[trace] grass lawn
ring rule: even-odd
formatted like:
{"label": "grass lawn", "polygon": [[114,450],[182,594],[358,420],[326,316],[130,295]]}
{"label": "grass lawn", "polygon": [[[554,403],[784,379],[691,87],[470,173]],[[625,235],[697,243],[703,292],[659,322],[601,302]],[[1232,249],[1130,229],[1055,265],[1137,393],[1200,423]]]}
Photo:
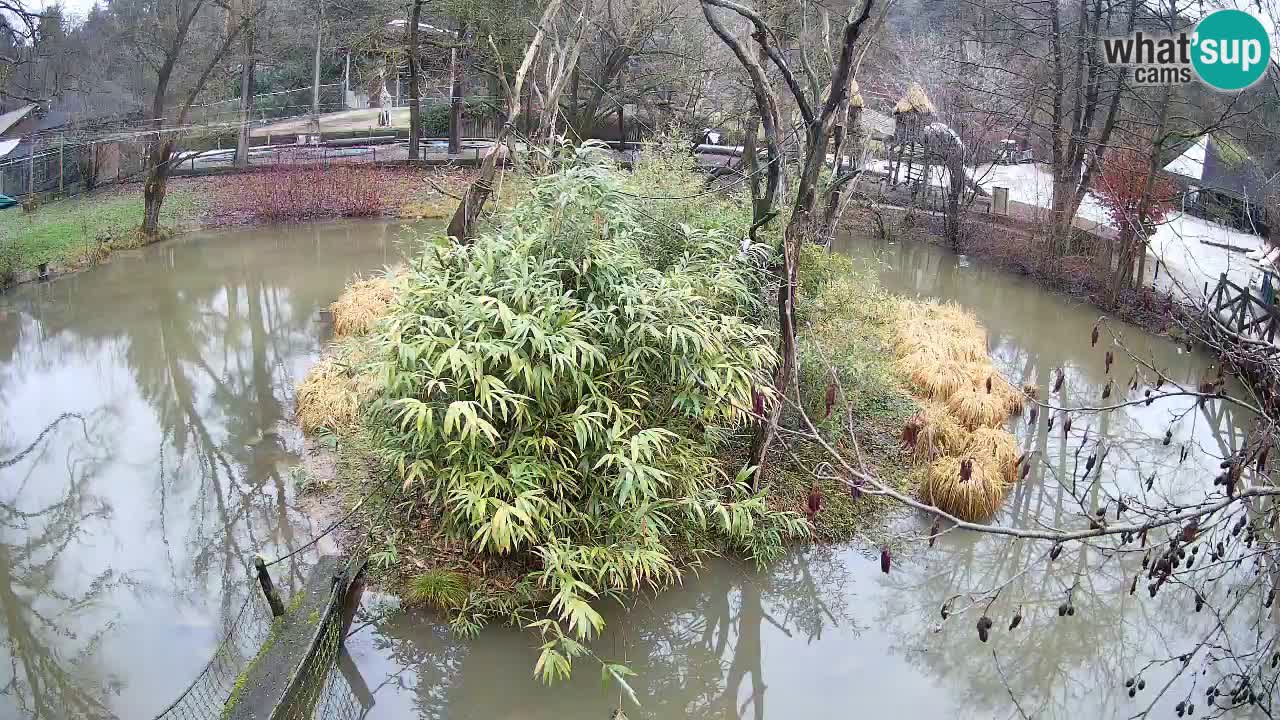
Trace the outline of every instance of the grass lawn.
{"label": "grass lawn", "polygon": [[[118,247],[132,240],[132,231],[142,222],[143,202],[140,189],[89,194],[48,203],[30,215],[17,208],[0,211],[0,252],[11,242],[14,260],[12,269],[17,271],[33,269],[42,263],[73,266],[91,260],[101,245]],[[196,209],[195,194],[175,187],[168,192],[162,211],[162,223],[169,226],[193,215]]]}

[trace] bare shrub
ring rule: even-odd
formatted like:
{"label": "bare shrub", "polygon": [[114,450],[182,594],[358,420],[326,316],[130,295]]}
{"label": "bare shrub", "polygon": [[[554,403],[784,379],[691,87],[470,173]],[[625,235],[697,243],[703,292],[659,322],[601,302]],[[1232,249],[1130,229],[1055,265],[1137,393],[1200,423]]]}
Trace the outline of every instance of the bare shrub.
{"label": "bare shrub", "polygon": [[382,177],[378,169],[352,165],[313,166],[281,167],[246,175],[226,188],[221,199],[224,210],[267,222],[295,222],[326,218],[379,216],[387,210],[390,199],[383,189]]}

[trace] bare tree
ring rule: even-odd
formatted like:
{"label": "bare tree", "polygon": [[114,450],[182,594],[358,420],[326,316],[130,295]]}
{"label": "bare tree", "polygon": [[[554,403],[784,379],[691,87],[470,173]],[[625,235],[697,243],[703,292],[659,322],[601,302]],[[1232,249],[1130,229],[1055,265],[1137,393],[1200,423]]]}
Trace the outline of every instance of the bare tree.
{"label": "bare tree", "polygon": [[[501,77],[505,87],[508,107],[506,120],[481,164],[478,177],[472,182],[450,221],[447,232],[449,236],[465,242],[474,237],[477,221],[492,191],[498,163],[506,148],[506,142],[522,112],[520,100],[525,81],[538,56],[547,34],[562,4],[562,0],[551,0],[545,8],[534,35],[527,45],[522,61],[512,83],[506,84],[505,76]],[[499,49],[493,47],[496,56]]]}
{"label": "bare tree", "polygon": [[[717,17],[712,8],[728,9],[749,23],[752,38],[762,55],[779,71],[784,85],[800,116],[805,148],[797,179],[797,192],[784,233],[777,296],[780,337],[780,361],[774,377],[774,392],[784,396],[795,372],[796,354],[795,310],[799,254],[803,241],[825,242],[837,217],[815,216],[820,194],[831,195],[861,171],[857,168],[820,188],[820,173],[825,166],[833,128],[845,114],[858,41],[871,16],[874,0],[864,0],[859,10],[850,9],[838,38],[828,81],[821,83],[806,47],[798,47],[802,76],[793,70],[776,33],[759,13],[729,0],[701,0],[705,18],[722,41],[729,46],[750,77],[765,135],[769,158],[766,166],[768,178],[765,201],[758,204],[753,230],[769,220],[782,169],[778,149],[778,106],[759,60]],[[783,405],[772,402],[767,420],[760,424],[752,444],[749,465],[755,468],[758,479],[763,472],[769,446],[777,431]]]}
{"label": "bare tree", "polygon": [[409,72],[410,120],[408,158],[416,161],[419,157],[419,151],[421,128],[421,83],[419,59],[420,42],[419,42],[422,7],[424,0],[414,0],[412,4],[407,29],[407,56]]}
{"label": "bare tree", "polygon": [[[243,168],[249,166],[249,148],[256,66],[255,39],[256,29],[251,20],[243,31],[240,86],[239,125],[234,166]],[[246,15],[252,17],[256,16],[256,0],[241,0],[233,3],[229,22],[238,26]]]}
{"label": "bare tree", "polygon": [[147,152],[147,175],[144,186],[144,213],[140,232],[152,238],[159,232],[161,209],[165,198],[167,181],[174,149],[193,105],[219,67],[236,40],[256,15],[246,12],[234,25],[227,22],[228,8],[211,0],[177,0],[171,3],[153,4],[132,0],[112,4],[126,24],[126,34],[123,40],[148,70],[153,73],[147,122],[154,134]]}

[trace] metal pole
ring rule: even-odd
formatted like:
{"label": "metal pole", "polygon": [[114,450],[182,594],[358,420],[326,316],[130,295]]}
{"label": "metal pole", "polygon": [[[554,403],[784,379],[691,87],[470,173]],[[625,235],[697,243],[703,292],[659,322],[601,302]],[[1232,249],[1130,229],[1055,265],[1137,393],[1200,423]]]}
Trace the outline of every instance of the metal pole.
{"label": "metal pole", "polygon": [[316,23],[316,37],[313,72],[313,87],[312,110],[313,121],[317,134],[319,130],[319,110],[320,76],[321,42],[324,5],[322,0],[319,4],[319,13]]}
{"label": "metal pole", "polygon": [[61,135],[59,137],[59,150],[58,154],[59,164],[59,192],[61,195],[64,191],[64,162],[64,154],[65,136]]}
{"label": "metal pole", "polygon": [[254,562],[258,579],[262,590],[270,606],[273,616],[278,617],[283,616],[285,612],[284,605],[267,570],[265,560],[260,556],[256,556]]}
{"label": "metal pole", "polygon": [[347,107],[347,97],[349,92],[350,82],[350,64],[351,54],[350,49],[346,49],[343,82],[343,89],[342,106],[345,110]]}

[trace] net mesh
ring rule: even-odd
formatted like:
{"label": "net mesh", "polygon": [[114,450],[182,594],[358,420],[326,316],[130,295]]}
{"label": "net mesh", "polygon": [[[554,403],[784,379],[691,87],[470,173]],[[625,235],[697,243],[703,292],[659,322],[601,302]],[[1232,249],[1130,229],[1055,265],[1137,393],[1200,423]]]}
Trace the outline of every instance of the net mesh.
{"label": "net mesh", "polygon": [[[337,593],[330,612],[322,613],[317,621],[321,623],[299,677],[274,712],[262,716],[290,720],[345,720],[365,717],[374,702],[344,647],[345,627],[342,609],[345,593]],[[272,620],[265,599],[251,592],[229,624],[225,634],[208,663],[192,683],[175,701],[156,716],[154,720],[224,720],[227,715],[227,703],[247,674],[271,632]]]}
{"label": "net mesh", "polygon": [[237,681],[247,669],[270,631],[270,617],[263,600],[250,593],[229,624],[225,634],[208,663],[187,689],[165,709],[156,716],[156,720],[221,720],[226,702],[233,691]]}

